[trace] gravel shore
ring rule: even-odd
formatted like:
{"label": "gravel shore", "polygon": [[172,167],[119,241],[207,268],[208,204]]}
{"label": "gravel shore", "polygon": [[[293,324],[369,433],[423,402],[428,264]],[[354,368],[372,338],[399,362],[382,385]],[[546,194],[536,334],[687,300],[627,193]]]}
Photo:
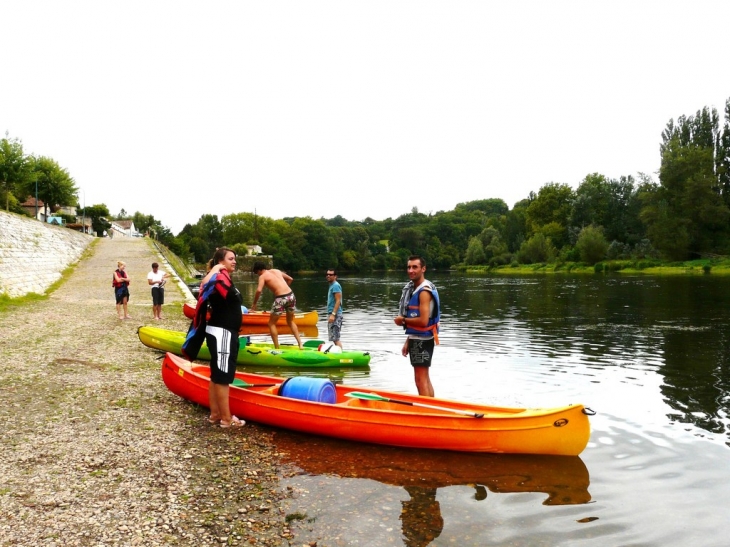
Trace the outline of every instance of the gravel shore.
{"label": "gravel shore", "polygon": [[[164,321],[153,323],[150,292],[146,277],[154,260],[170,271],[147,239],[96,239],[72,273],[46,300],[14,307],[0,314],[0,346],[4,358],[0,373],[2,441],[0,447],[0,546],[122,546],[291,545],[292,536],[281,508],[282,494],[277,483],[281,467],[268,430],[250,424],[240,429],[222,429],[208,425],[206,409],[189,404],[169,392],[160,379],[160,354],[140,344],[136,331],[139,326],[154,323],[167,329],[186,330],[189,324],[180,309],[187,296],[180,284],[171,282],[166,285]],[[131,279],[130,320],[117,319],[111,281],[117,260],[125,260]]]}

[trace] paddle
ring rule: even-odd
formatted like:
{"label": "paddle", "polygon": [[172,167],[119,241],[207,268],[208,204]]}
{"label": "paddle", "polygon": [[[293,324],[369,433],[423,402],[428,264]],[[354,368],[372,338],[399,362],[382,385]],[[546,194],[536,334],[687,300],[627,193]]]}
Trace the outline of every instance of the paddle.
{"label": "paddle", "polygon": [[353,392],[345,393],[345,396],[359,399],[377,401],[388,402],[422,407],[465,415],[477,418],[482,418],[485,414],[438,406],[421,403],[400,400],[384,397],[374,393]]}
{"label": "paddle", "polygon": [[249,384],[237,378],[235,378],[231,385],[238,387],[244,388],[253,387],[272,387],[278,385],[274,383],[266,384]]}

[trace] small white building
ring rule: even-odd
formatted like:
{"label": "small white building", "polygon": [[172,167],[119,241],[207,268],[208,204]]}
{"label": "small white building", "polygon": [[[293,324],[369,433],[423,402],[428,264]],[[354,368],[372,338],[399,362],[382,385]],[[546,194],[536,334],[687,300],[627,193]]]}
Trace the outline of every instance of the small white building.
{"label": "small white building", "polygon": [[132,237],[138,232],[135,228],[133,220],[110,220],[111,227],[109,231],[111,236],[114,237],[120,236],[127,237]]}

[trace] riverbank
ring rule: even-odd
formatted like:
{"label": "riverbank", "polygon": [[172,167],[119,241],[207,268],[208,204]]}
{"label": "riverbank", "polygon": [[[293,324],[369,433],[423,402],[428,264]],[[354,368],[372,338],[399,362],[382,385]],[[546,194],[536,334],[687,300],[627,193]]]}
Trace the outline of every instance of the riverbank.
{"label": "riverbank", "polygon": [[[169,392],[160,379],[160,355],[138,342],[137,327],[153,323],[150,293],[146,278],[151,262],[162,259],[146,239],[103,239],[96,241],[55,291],[47,298],[8,306],[0,314],[0,337],[4,362],[0,370],[0,419],[4,425],[0,456],[0,546],[176,545],[181,546],[244,545],[289,546],[291,536],[279,504],[282,495],[278,489],[279,464],[268,430],[250,424],[234,431],[209,426],[206,409],[187,403]],[[131,279],[130,320],[118,320],[110,281],[118,259],[126,262]],[[187,297],[178,284],[167,283],[161,327],[185,331],[189,323],[180,310]]]}
{"label": "riverbank", "polygon": [[505,275],[526,274],[598,274],[607,273],[657,275],[730,275],[730,259],[724,258],[704,259],[680,262],[670,262],[655,260],[617,260],[600,262],[594,265],[588,265],[576,262],[526,264],[517,264],[493,267],[487,266],[459,266],[456,270],[468,273],[484,273]]}

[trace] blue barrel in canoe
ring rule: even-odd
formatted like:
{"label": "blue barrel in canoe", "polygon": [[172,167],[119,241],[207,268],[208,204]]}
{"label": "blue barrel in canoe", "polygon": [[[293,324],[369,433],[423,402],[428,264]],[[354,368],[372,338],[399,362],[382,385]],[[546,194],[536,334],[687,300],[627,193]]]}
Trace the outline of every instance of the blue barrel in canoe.
{"label": "blue barrel in canoe", "polygon": [[336,390],[332,381],[326,378],[296,377],[291,377],[283,382],[278,392],[280,396],[308,401],[333,404],[336,402]]}

